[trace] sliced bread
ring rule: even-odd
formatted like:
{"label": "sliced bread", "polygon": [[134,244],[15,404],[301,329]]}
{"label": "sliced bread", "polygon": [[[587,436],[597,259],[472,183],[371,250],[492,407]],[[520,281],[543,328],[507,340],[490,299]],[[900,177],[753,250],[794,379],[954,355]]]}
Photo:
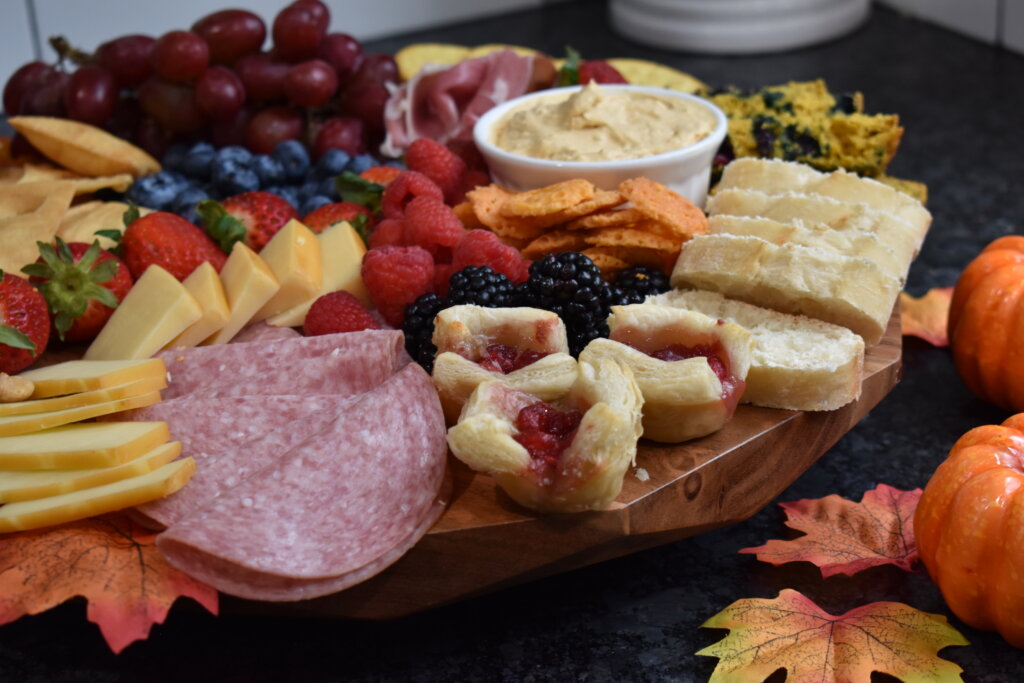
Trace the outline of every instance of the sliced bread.
{"label": "sliced bread", "polygon": [[759,406],[796,410],[821,411],[836,409],[859,397],[864,359],[864,344],[861,338],[846,328],[803,316],[789,315],[728,298],[714,292],[694,290],[674,290],[664,294],[648,297],[645,303],[682,308],[740,325],[751,332],[754,343],[742,401]]}

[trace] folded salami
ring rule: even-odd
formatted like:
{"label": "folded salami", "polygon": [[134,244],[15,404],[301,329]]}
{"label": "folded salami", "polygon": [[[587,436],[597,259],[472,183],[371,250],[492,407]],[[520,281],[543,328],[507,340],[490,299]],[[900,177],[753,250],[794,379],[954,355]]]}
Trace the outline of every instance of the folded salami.
{"label": "folded salami", "polygon": [[416,364],[406,365],[384,384],[343,404],[325,429],[307,438],[266,468],[225,491],[157,536],[158,546],[172,565],[228,594],[251,599],[277,601],[301,600],[335,592],[376,574],[397,559],[425,533],[444,507],[438,500],[444,477],[446,456],[445,423],[438,398],[428,375]]}

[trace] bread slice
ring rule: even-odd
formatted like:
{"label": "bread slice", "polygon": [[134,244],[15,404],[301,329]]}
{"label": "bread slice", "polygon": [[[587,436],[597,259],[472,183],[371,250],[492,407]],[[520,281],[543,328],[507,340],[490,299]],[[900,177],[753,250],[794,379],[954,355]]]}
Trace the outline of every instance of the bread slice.
{"label": "bread slice", "polygon": [[864,341],[846,328],[803,316],[789,315],[728,298],[714,292],[695,290],[674,290],[664,294],[648,297],[645,303],[683,308],[740,325],[750,331],[754,343],[742,402],[765,407],[810,411],[834,410],[858,398],[861,390],[861,378],[864,361]]}
{"label": "bread slice", "polygon": [[859,335],[870,345],[881,339],[901,288],[900,280],[886,274],[868,259],[843,256],[821,248],[790,244],[776,245],[758,237],[717,234],[696,236],[684,244],[671,276],[672,287],[710,290],[751,303],[787,313],[805,315],[846,327]]}
{"label": "bread slice", "polygon": [[923,240],[932,220],[931,215],[921,202],[889,185],[842,170],[824,174],[804,164],[773,159],[741,158],[735,160],[725,167],[718,189],[744,188],[774,194],[790,191],[827,196],[843,202],[865,204],[876,210],[887,212],[913,226],[919,242]]}

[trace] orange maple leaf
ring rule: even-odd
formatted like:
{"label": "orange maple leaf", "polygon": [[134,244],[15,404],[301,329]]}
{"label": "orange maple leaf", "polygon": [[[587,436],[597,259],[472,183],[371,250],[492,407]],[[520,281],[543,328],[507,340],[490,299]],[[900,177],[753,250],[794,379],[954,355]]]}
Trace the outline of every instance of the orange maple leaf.
{"label": "orange maple leaf", "polygon": [[776,565],[797,561],[808,561],[818,566],[824,578],[840,573],[851,575],[873,566],[892,564],[909,571],[918,556],[913,528],[913,515],[922,492],[920,488],[905,492],[882,484],[866,492],[859,504],[833,494],[820,499],[806,499],[780,504],[787,515],[786,525],[806,534],[791,540],[770,540],[763,546],[740,549],[740,553],[756,554],[759,560]]}
{"label": "orange maple leaf", "polygon": [[191,597],[215,615],[218,610],[218,596],[215,590],[170,566],[156,548],[154,541],[156,534],[140,527],[123,514],[112,514],[67,524],[0,537],[0,624],[9,623],[27,614],[37,614],[76,596],[84,596],[88,601],[87,619],[97,624],[111,649],[117,654],[134,641],[147,638],[153,623],[163,623],[170,607],[179,596]]}
{"label": "orange maple leaf", "polygon": [[954,645],[969,645],[968,641],[950,625],[944,616],[922,612],[901,603],[877,602],[853,609],[839,616],[830,615],[801,593],[784,588],[776,599],[745,599],[737,601],[706,621],[701,627],[731,629],[727,637],[695,654],[720,658],[709,683],[738,683],[762,681],[781,667],[787,671],[786,683],[869,683],[872,672],[886,673],[909,683],[959,681],[962,668],[937,656],[940,649]]}
{"label": "orange maple leaf", "polygon": [[901,322],[903,335],[917,336],[937,347],[948,347],[948,335],[947,330],[949,310],[954,287],[931,288],[922,298],[915,298],[904,292],[900,292]]}

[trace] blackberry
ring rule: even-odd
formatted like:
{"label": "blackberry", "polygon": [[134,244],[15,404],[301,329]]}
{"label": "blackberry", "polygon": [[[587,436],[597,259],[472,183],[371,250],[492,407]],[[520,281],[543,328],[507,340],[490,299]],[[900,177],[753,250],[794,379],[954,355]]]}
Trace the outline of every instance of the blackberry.
{"label": "blackberry", "polygon": [[643,266],[635,266],[619,272],[614,281],[615,288],[622,291],[623,299],[616,303],[642,303],[647,296],[661,293],[670,290],[669,279],[659,270]]}
{"label": "blackberry", "polygon": [[404,321],[402,327],[405,337],[406,350],[414,360],[420,364],[428,372],[432,371],[434,359],[437,350],[432,341],[435,315],[449,305],[446,300],[440,299],[435,293],[427,293],[422,295],[406,308]]}
{"label": "blackberry", "polygon": [[475,304],[480,306],[493,308],[510,306],[513,302],[514,285],[504,274],[496,272],[487,266],[466,266],[452,275],[449,280],[448,299],[449,305]]}
{"label": "blackberry", "polygon": [[594,338],[608,335],[607,318],[613,303],[614,291],[601,277],[599,270],[589,258],[579,252],[565,252],[546,256],[530,265],[530,276],[518,292],[519,305],[536,307],[554,312],[561,318],[567,329],[570,352],[576,356]]}

